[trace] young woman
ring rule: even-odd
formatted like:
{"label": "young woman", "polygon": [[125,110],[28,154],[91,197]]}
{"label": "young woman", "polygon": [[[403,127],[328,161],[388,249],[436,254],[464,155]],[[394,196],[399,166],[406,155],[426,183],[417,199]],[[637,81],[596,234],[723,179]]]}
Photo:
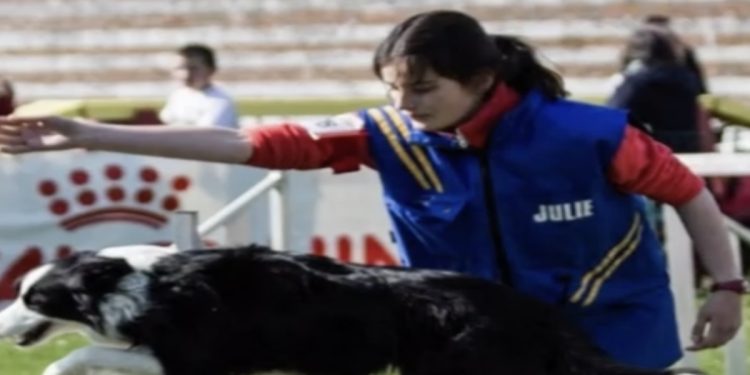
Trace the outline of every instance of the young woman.
{"label": "young woman", "polygon": [[673,157],[668,149],[629,125],[625,112],[565,100],[561,79],[536,61],[531,47],[512,37],[489,37],[474,18],[454,11],[435,11],[414,15],[396,26],[375,52],[374,72],[385,83],[392,105],[340,115],[313,125],[281,124],[238,132],[222,129],[131,127],[75,121],[57,117],[9,118],[0,121],[0,144],[7,154],[76,147],[279,168],[305,169],[330,167],[337,172],[351,171],[367,164],[381,174],[385,203],[405,266],[453,270],[510,284],[519,291],[559,306],[605,351],[623,363],[652,368],[667,367],[681,356],[664,254],[650,227],[645,223],[641,194],[676,207],[716,285],[698,315],[691,350],[715,347],[726,343],[740,326],[740,275],[731,255],[721,215],[701,181]]}

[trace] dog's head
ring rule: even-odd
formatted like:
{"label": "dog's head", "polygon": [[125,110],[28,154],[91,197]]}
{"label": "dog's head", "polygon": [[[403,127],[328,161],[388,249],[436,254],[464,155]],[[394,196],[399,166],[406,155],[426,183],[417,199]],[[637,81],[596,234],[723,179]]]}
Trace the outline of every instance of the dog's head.
{"label": "dog's head", "polygon": [[90,252],[83,252],[33,269],[23,277],[17,288],[17,297],[10,305],[0,312],[0,338],[10,337],[15,339],[17,345],[26,346],[38,343],[58,333],[74,330],[83,330],[95,335],[108,336],[108,323],[102,313],[102,306],[107,300],[109,294],[116,290],[126,276],[134,273],[134,268],[124,259],[98,256]]}

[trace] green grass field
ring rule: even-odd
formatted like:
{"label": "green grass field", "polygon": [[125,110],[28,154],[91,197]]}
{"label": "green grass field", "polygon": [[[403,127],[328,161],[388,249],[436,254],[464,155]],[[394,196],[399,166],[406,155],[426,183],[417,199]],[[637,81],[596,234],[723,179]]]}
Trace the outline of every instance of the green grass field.
{"label": "green grass field", "polygon": [[[0,342],[0,375],[37,375],[41,374],[46,365],[62,357],[67,353],[78,347],[85,345],[86,341],[77,335],[67,335],[58,338],[41,346],[30,349],[19,349],[6,342]],[[723,352],[719,350],[710,350],[699,353],[700,367],[711,375],[722,375],[724,370],[723,359]],[[744,329],[746,337],[750,337],[750,302],[745,301],[745,322]],[[750,354],[750,344],[746,352]],[[750,361],[746,361],[750,368]],[[379,374],[383,375],[396,375],[394,374]]]}

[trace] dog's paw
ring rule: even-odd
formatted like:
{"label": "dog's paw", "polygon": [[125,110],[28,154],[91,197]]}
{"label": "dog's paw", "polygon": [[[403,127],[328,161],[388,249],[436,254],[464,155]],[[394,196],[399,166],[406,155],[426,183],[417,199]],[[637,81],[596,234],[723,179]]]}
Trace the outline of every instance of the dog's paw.
{"label": "dog's paw", "polygon": [[42,375],[87,375],[87,368],[86,364],[91,356],[89,352],[91,347],[85,347],[76,350],[70,353],[61,359],[54,362],[46,367]]}
{"label": "dog's paw", "polygon": [[155,358],[147,353],[134,350],[126,350],[93,346],[88,346],[76,350],[48,366],[43,375],[164,375],[161,366]]}
{"label": "dog's paw", "polygon": [[62,363],[58,363],[59,361],[48,366],[44,371],[42,375],[135,375],[135,372],[119,371],[108,369],[90,367],[82,366],[78,364]]}
{"label": "dog's paw", "polygon": [[128,371],[123,371],[108,369],[102,369],[92,368],[92,369],[87,370],[86,375],[140,375],[140,373]]}
{"label": "dog's paw", "polygon": [[65,366],[65,364],[59,362],[63,361],[57,361],[47,366],[41,375],[86,375],[82,369],[78,368],[73,368],[69,366]]}

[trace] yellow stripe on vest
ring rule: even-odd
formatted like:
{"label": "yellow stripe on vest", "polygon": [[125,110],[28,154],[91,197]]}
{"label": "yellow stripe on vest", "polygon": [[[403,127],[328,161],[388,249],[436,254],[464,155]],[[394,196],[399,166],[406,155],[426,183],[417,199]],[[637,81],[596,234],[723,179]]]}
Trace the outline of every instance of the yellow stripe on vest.
{"label": "yellow stripe on vest", "polygon": [[[437,192],[443,193],[443,187],[441,182],[431,164],[424,153],[421,147],[415,145],[411,145],[411,150]],[[405,141],[409,141],[409,131],[400,114],[392,106],[388,106],[383,109],[401,134]]]}
{"label": "yellow stripe on vest", "polygon": [[627,251],[628,247],[627,245],[632,242],[641,224],[641,219],[639,214],[636,214],[633,221],[632,225],[623,239],[611,249],[607,253],[603,260],[595,267],[590,271],[585,274],[578,289],[570,299],[571,302],[575,303],[579,302],[585,292],[588,288],[590,282],[595,276],[605,270],[605,269],[623,250]]}
{"label": "yellow stripe on vest", "polygon": [[412,174],[422,188],[427,190],[430,189],[430,185],[425,177],[400,143],[398,139],[385,119],[378,109],[372,109],[367,110],[368,115],[373,118],[393,149],[396,154],[410,173]]}
{"label": "yellow stripe on vest", "polygon": [[616,261],[611,264],[605,273],[596,280],[592,287],[588,297],[584,302],[582,306],[589,306],[594,301],[598,294],[602,285],[622,263],[626,259],[635,252],[635,250],[640,242],[644,226],[640,225],[635,239],[630,244],[626,251],[621,256],[617,257]]}

